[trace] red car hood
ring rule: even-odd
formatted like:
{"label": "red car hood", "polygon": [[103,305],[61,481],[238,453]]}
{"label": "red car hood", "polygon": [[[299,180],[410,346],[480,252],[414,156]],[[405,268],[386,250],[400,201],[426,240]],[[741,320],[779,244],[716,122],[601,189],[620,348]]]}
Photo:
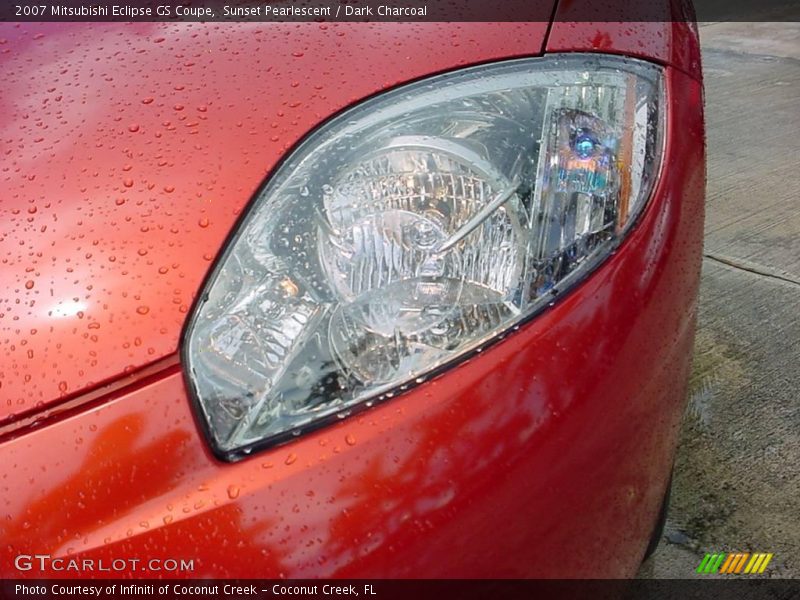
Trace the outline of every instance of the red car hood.
{"label": "red car hood", "polygon": [[296,141],[331,114],[357,100],[398,83],[470,63],[541,53],[547,24],[502,23],[422,24],[97,24],[4,24],[0,30],[0,71],[4,85],[0,103],[2,201],[0,207],[0,425],[53,408],[166,357],[175,356],[185,318],[205,276],[237,218],[267,173]]}

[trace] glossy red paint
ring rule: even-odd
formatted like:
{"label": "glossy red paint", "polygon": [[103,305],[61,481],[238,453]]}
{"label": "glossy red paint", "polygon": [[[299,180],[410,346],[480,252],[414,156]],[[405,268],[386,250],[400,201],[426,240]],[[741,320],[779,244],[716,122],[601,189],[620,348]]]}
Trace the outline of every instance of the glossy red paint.
{"label": "glossy red paint", "polygon": [[0,576],[42,576],[41,572],[16,572],[12,559],[21,552],[110,560],[123,557],[195,559],[193,573],[150,573],[159,576],[533,577],[603,577],[632,575],[638,567],[669,476],[690,362],[702,244],[705,163],[701,84],[680,70],[667,68],[668,128],[663,174],[642,219],[614,256],[545,313],[475,358],[393,400],[352,418],[235,464],[217,463],[196,426],[178,364],[109,395],[102,404],[4,441],[0,491]]}
{"label": "glossy red paint", "polygon": [[592,51],[626,55],[642,58],[678,68],[697,79],[701,77],[699,37],[694,18],[694,10],[689,0],[670,0],[663,2],[650,2],[638,0],[559,0],[555,15],[555,19],[548,37],[546,52]]}
{"label": "glossy red paint", "polygon": [[547,23],[279,24],[64,23],[60,24],[1,24],[0,67],[3,83],[0,110],[3,150],[0,160],[0,263],[4,290],[0,302],[0,422],[33,416],[176,352],[188,308],[237,217],[264,178],[287,151],[316,125],[355,101],[402,82],[472,63],[542,53]]}

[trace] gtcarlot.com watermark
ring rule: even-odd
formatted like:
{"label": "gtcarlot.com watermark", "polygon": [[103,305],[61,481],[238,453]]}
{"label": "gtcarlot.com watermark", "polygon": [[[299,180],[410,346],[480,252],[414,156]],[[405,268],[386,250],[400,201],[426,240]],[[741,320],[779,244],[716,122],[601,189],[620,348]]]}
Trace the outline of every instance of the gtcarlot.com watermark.
{"label": "gtcarlot.com watermark", "polygon": [[86,573],[114,573],[135,571],[142,572],[192,572],[194,568],[194,559],[156,558],[143,559],[137,558],[117,558],[108,560],[100,559],[60,557],[53,557],[48,554],[22,554],[15,557],[14,565],[17,570],[23,572],[35,570],[46,572]]}

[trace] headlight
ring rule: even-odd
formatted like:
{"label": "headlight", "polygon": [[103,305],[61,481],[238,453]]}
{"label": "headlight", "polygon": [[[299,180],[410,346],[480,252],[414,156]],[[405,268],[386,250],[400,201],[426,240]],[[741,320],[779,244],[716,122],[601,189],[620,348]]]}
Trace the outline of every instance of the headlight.
{"label": "headlight", "polygon": [[599,263],[618,244],[645,203],[658,167],[662,110],[660,70],[643,62],[587,55],[520,60],[475,67],[421,81],[375,97],[331,120],[299,146],[260,192],[211,276],[188,327],[184,356],[190,382],[215,450],[229,460],[262,445],[277,443],[418,383],[431,373],[464,358],[530,316]]}

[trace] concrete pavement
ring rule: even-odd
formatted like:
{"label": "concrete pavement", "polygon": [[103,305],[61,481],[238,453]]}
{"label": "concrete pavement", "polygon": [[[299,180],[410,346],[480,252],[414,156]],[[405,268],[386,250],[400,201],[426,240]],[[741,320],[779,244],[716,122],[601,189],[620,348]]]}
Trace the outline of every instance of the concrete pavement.
{"label": "concrete pavement", "polygon": [[774,552],[775,556],[766,574],[775,577],[800,577],[800,23],[713,23],[700,26],[706,82],[706,113],[708,136],[708,183],[705,254],[693,378],[674,479],[672,501],[664,538],[657,553],[641,568],[640,577],[691,578],[704,553],[722,551]]}

